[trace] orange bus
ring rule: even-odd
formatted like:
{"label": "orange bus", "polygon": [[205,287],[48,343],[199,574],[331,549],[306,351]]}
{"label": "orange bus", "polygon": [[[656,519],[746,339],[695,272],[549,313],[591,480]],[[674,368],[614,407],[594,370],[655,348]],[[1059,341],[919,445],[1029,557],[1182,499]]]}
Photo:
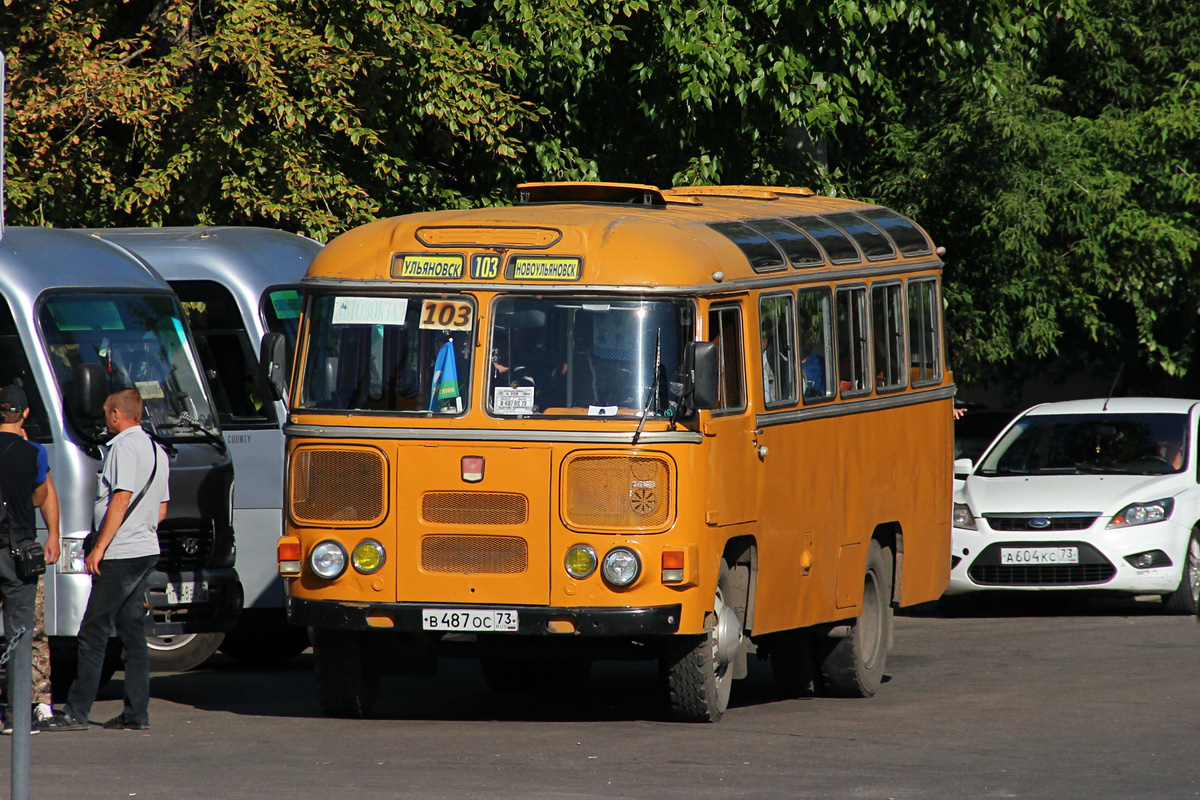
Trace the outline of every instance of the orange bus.
{"label": "orange bus", "polygon": [[[287,434],[286,532],[277,549],[290,621],[311,629],[320,702],[329,716],[369,715],[384,673],[432,671],[439,655],[475,655],[491,687],[582,689],[594,659],[658,658],[674,719],[716,722],[727,708],[732,681],[746,674],[748,657],[769,658],[781,692],[870,696],[880,685],[892,639],[892,609],[937,599],[949,580],[953,381],[943,362],[939,253],[921,228],[890,209],[799,189],[731,186],[668,189],[626,184],[522,184],[515,206],[419,213],[373,222],[331,241],[308,268]],[[262,358],[275,391],[283,395],[283,343],[267,335]]]}

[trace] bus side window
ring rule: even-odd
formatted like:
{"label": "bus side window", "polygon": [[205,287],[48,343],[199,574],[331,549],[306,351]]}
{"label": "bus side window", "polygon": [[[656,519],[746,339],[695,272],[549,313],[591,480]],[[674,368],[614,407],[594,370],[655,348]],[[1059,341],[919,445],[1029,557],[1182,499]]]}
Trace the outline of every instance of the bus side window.
{"label": "bus side window", "polygon": [[870,391],[867,333],[866,287],[851,287],[837,290],[836,298],[839,388],[843,396]]}
{"label": "bus side window", "polygon": [[874,285],[871,292],[873,325],[872,330],[875,359],[875,383],[877,391],[893,391],[905,388],[907,381],[904,366],[904,336],[901,285],[896,284]]}
{"label": "bus side window", "polygon": [[798,325],[800,337],[800,365],[804,403],[808,404],[828,400],[834,396],[834,381],[832,375],[832,322],[830,294],[827,289],[811,289],[798,292],[797,298]]}
{"label": "bus side window", "polygon": [[796,368],[794,338],[794,311],[791,294],[762,297],[759,311],[762,383],[764,404],[773,407],[796,404]]}
{"label": "bus side window", "polygon": [[908,296],[909,357],[912,384],[935,383],[941,381],[941,329],[936,280],[932,278],[916,281],[910,281],[907,286]]}
{"label": "bus side window", "polygon": [[742,340],[740,308],[731,306],[712,309],[709,318],[709,340],[717,344],[719,374],[718,401],[714,412],[739,410],[745,407],[742,353]]}

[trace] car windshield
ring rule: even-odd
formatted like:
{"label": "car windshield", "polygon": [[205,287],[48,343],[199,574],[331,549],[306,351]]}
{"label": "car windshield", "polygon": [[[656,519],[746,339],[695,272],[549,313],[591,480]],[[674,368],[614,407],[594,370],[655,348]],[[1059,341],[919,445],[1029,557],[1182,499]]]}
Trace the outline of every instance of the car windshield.
{"label": "car windshield", "polygon": [[[49,296],[40,307],[39,321],[60,390],[67,397],[77,364],[88,362],[103,366],[108,377],[108,392],[134,387],[141,395],[145,409],[144,423],[155,434],[166,439],[208,438],[220,434],[183,320],[183,310],[173,295],[103,294],[73,293]],[[80,428],[90,428],[90,423],[79,420]]]}
{"label": "car windshield", "polygon": [[495,301],[489,340],[491,362],[486,395],[489,412],[499,416],[557,415],[616,416],[671,416],[676,410],[681,387],[679,373],[684,343],[692,338],[693,315],[690,303],[681,300],[506,296]]}
{"label": "car windshield", "polygon": [[1050,474],[1165,474],[1181,471],[1186,460],[1188,445],[1188,416],[1184,414],[1098,414],[1032,415],[1020,419],[988,454],[977,474],[991,476]]}
{"label": "car windshield", "polygon": [[323,294],[313,297],[308,316],[298,408],[431,414],[460,414],[468,408],[475,313],[474,301],[464,296],[378,295]]}

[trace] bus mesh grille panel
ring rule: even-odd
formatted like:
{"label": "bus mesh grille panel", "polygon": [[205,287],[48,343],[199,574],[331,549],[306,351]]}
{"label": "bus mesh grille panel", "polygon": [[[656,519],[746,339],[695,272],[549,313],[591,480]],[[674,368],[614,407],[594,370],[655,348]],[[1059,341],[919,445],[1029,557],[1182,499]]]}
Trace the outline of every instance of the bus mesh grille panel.
{"label": "bus mesh grille panel", "polygon": [[289,483],[292,518],[301,523],[341,522],[360,523],[381,519],[384,509],[384,460],[378,451],[363,449],[311,449],[298,450],[293,456]]}
{"label": "bus mesh grille panel", "polygon": [[643,456],[585,456],[570,460],[565,482],[564,517],[568,525],[577,528],[640,529],[660,527],[669,520],[673,501],[670,495],[670,469],[667,461],[663,458]]}
{"label": "bus mesh grille panel", "polygon": [[437,524],[480,525],[523,525],[528,519],[528,503],[524,496],[516,494],[473,492],[430,492],[423,496],[421,513],[424,521]]}
{"label": "bus mesh grille panel", "polygon": [[514,574],[524,572],[528,565],[528,548],[525,540],[517,537],[454,535],[431,535],[423,538],[421,545],[421,568],[430,572],[459,573]]}

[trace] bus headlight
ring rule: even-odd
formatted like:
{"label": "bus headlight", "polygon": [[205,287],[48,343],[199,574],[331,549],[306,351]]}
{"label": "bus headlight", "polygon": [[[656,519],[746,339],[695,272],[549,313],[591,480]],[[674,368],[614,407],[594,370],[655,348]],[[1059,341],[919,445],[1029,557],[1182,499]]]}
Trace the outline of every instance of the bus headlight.
{"label": "bus headlight", "polygon": [[598,559],[594,549],[587,545],[580,544],[572,547],[568,552],[565,559],[565,570],[573,577],[579,579],[585,578],[593,574],[598,564]]}
{"label": "bus headlight", "polygon": [[362,574],[371,574],[377,572],[382,566],[385,560],[385,552],[383,546],[377,541],[368,539],[359,543],[353,551],[352,560],[355,569]]}
{"label": "bus headlight", "polygon": [[315,574],[324,579],[331,580],[338,578],[345,572],[348,560],[346,551],[340,543],[332,540],[326,540],[316,545],[310,553],[309,562],[311,568]]}
{"label": "bus headlight", "polygon": [[616,587],[625,587],[634,583],[639,576],[641,567],[640,560],[634,551],[625,547],[618,547],[607,552],[604,558],[601,571],[604,578],[608,583]]}

